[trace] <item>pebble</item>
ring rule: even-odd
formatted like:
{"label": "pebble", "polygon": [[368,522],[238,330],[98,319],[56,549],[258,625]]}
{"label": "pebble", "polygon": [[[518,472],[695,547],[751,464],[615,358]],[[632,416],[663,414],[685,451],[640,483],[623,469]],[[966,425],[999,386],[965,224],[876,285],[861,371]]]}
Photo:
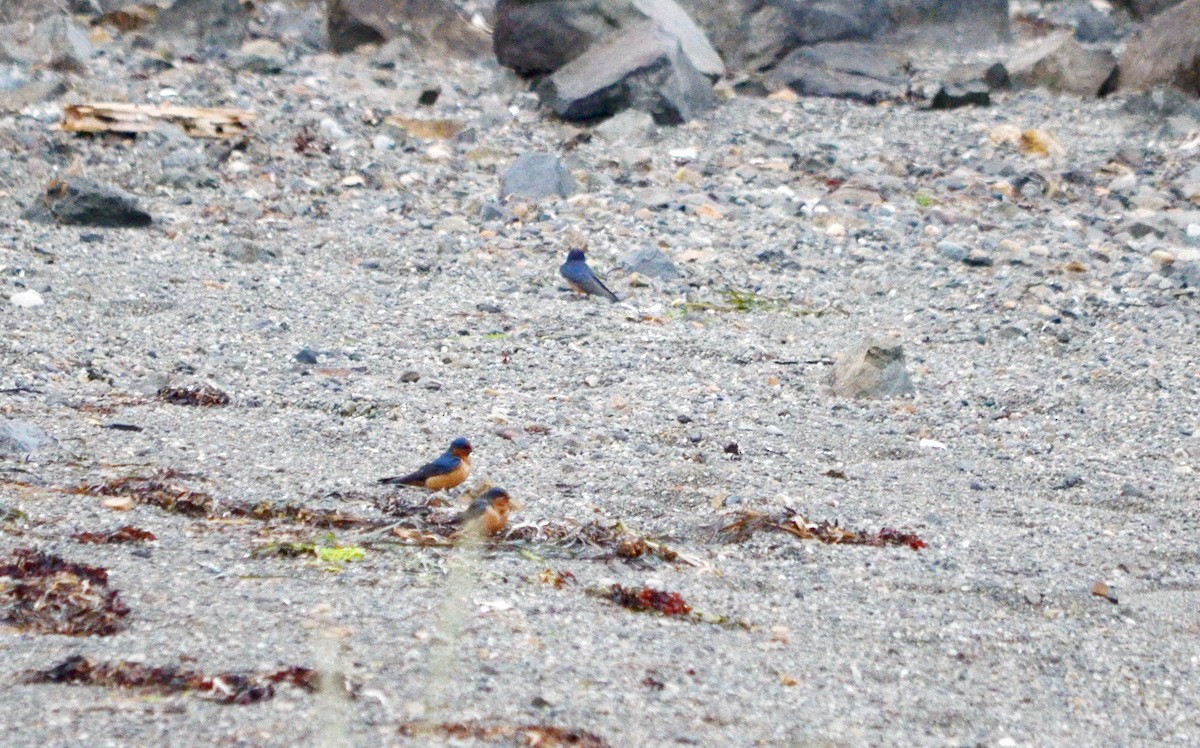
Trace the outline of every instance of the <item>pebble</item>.
{"label": "pebble", "polygon": [[29,308],[43,305],[44,301],[41,294],[35,290],[31,289],[14,293],[9,298],[10,303],[21,308]]}
{"label": "pebble", "polygon": [[960,262],[965,261],[969,255],[969,251],[964,246],[948,240],[944,240],[937,243],[936,248],[939,253],[952,260]]}
{"label": "pebble", "polygon": [[309,348],[304,348],[295,354],[294,359],[301,364],[314,365],[320,362],[318,358],[319,354],[315,351]]}

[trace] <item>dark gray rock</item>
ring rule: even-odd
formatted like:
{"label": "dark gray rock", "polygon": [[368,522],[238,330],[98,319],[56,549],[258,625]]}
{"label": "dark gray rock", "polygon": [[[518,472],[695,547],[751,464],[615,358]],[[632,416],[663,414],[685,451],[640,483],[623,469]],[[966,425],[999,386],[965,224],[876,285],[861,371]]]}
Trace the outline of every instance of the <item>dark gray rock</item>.
{"label": "dark gray rock", "polygon": [[524,153],[501,176],[501,197],[513,196],[535,200],[539,200],[553,196],[567,197],[575,193],[577,186],[574,178],[557,157],[546,153]]}
{"label": "dark gray rock", "polygon": [[620,266],[632,272],[665,280],[673,280],[683,276],[675,264],[663,251],[653,247],[644,247],[629,252],[617,262]]}
{"label": "dark gray rock", "polygon": [[523,75],[542,75],[555,72],[594,46],[634,28],[649,24],[676,38],[694,68],[712,79],[720,78],[725,72],[724,63],[704,32],[675,0],[502,0],[496,5],[493,39],[494,50],[500,63]]}
{"label": "dark gray rock", "polygon": [[1115,5],[1125,8],[1136,18],[1145,20],[1179,4],[1182,0],[1116,0]]}
{"label": "dark gray rock", "polygon": [[304,348],[295,354],[294,359],[299,363],[307,365],[315,365],[319,363],[319,353],[309,348]]}
{"label": "dark gray rock", "polygon": [[472,25],[455,4],[447,0],[328,0],[326,15],[326,24],[330,48],[337,53],[349,52],[365,44],[380,44],[395,39],[405,39],[415,51],[427,50],[463,58],[476,58],[488,54],[490,45],[486,35]]}
{"label": "dark gray rock", "polygon": [[957,48],[981,48],[1008,39],[1010,32],[1010,15],[1009,0],[886,0],[893,32],[899,37],[951,43]]}
{"label": "dark gray rock", "polygon": [[910,394],[915,391],[906,367],[906,359],[901,343],[890,338],[878,337],[868,337],[852,350],[839,355],[834,366],[831,380],[833,392],[841,397],[864,398],[887,398]]}
{"label": "dark gray rock", "polygon": [[0,454],[11,455],[31,454],[40,448],[55,441],[47,432],[37,426],[27,422],[13,419],[0,420]]}
{"label": "dark gray rock", "polygon": [[931,101],[931,109],[938,110],[954,109],[966,106],[990,106],[990,87],[982,81],[959,83],[945,83],[940,86]]}
{"label": "dark gray rock", "polygon": [[901,97],[907,93],[907,59],[902,53],[888,46],[851,42],[835,42],[800,48],[790,54],[765,76],[764,80],[769,90],[778,90],[786,86],[803,95],[827,96],[872,102]]}
{"label": "dark gray rock", "polygon": [[648,112],[658,124],[677,124],[693,119],[716,104],[710,81],[694,68],[675,37],[649,23],[606,38],[541,82],[536,89],[543,102],[564,119],[585,121],[605,117],[630,108]]}
{"label": "dark gray rock", "polygon": [[77,177],[68,177],[63,180],[54,180],[48,185],[44,197],[44,205],[53,219],[59,223],[69,225],[86,225],[108,227],[144,227],[150,225],[152,217],[138,206],[136,198],[120,190],[105,186],[88,179]]}
{"label": "dark gray rock", "polygon": [[1019,51],[1006,66],[1014,86],[1040,86],[1056,92],[1090,96],[1106,95],[1116,86],[1117,64],[1115,56],[1108,50],[1087,48],[1077,42],[1070,31],[1062,30],[1050,35],[1036,44]]}

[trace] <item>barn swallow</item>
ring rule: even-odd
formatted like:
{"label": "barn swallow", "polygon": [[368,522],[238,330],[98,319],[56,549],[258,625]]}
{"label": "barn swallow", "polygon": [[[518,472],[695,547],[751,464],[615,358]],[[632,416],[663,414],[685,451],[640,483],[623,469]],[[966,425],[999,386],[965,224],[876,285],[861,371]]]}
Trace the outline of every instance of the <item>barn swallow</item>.
{"label": "barn swallow", "polygon": [[584,249],[570,249],[566,261],[560,268],[560,273],[574,290],[580,293],[600,296],[606,298],[611,302],[618,302],[617,296],[606,287],[602,281],[598,278],[587,264]]}
{"label": "barn swallow", "polygon": [[464,529],[474,527],[479,534],[488,536],[497,534],[503,530],[506,525],[510,511],[522,507],[503,488],[493,487],[486,493],[473,501],[457,521],[464,525]]}
{"label": "barn swallow", "polygon": [[408,475],[378,479],[380,484],[413,486],[431,489],[435,491],[454,487],[464,482],[469,475],[471,468],[470,455],[473,449],[470,443],[465,437],[459,437],[453,441],[447,451],[436,459]]}

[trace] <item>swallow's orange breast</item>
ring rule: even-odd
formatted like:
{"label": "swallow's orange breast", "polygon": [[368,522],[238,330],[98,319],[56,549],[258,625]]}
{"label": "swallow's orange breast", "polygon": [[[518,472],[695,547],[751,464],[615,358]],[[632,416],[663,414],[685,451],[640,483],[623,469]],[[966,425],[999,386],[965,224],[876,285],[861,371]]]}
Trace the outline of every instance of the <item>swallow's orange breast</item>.
{"label": "swallow's orange breast", "polygon": [[456,487],[465,481],[469,475],[470,471],[470,463],[469,456],[461,459],[459,465],[451,472],[440,475],[432,476],[426,479],[424,484],[426,488],[434,490],[441,490]]}

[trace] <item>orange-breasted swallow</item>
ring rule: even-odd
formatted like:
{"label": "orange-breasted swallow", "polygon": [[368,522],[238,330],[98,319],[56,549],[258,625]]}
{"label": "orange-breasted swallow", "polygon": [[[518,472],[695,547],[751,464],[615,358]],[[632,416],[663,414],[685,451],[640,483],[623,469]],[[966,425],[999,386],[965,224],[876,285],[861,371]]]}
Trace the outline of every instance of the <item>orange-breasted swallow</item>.
{"label": "orange-breasted swallow", "polygon": [[378,479],[381,484],[423,487],[437,491],[454,487],[464,482],[470,474],[471,467],[470,456],[472,449],[470,442],[464,437],[459,437],[453,441],[447,451],[433,461],[407,475]]}
{"label": "orange-breasted swallow", "polygon": [[618,298],[594,273],[586,262],[585,253],[583,249],[571,249],[568,253],[567,261],[560,267],[560,273],[574,290],[580,293],[600,296],[606,298],[611,302],[617,302]]}
{"label": "orange-breasted swallow", "polygon": [[503,488],[495,487],[472,502],[462,515],[458,519],[465,529],[474,527],[478,533],[489,536],[497,534],[503,530],[507,523],[509,512],[520,508],[520,504],[513,499]]}

